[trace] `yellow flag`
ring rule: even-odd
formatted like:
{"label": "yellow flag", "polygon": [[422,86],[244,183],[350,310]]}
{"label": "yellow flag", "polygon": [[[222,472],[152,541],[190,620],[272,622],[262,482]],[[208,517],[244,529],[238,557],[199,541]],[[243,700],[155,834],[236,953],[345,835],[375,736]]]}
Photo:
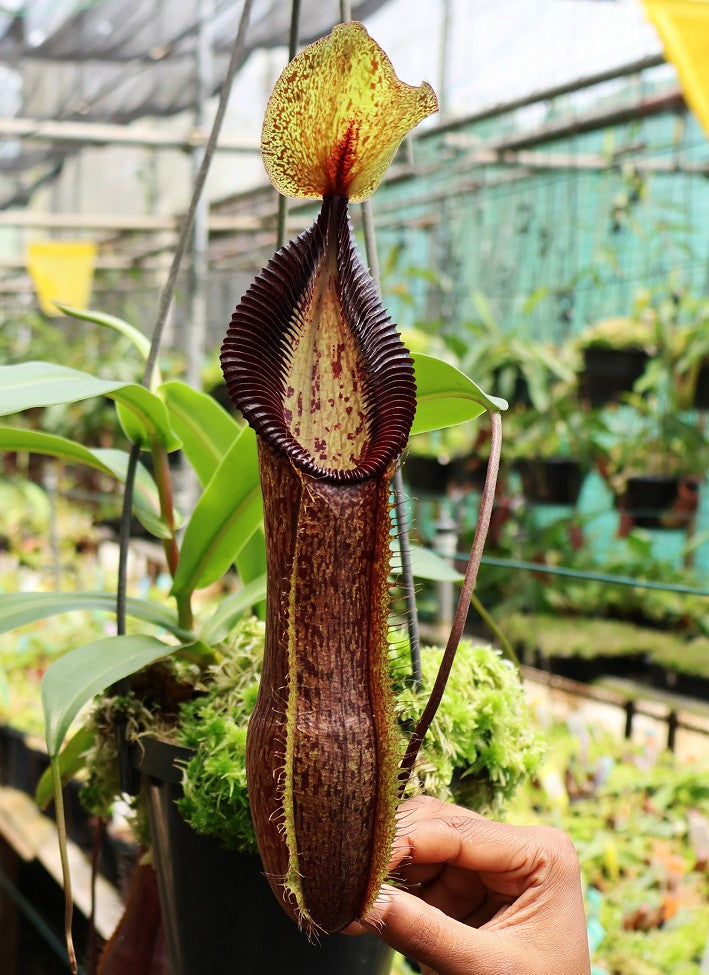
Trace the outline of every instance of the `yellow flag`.
{"label": "yellow flag", "polygon": [[687,103],[697,116],[705,131],[709,137],[709,0],[644,0],[646,11],[657,29],[663,44],[666,58],[676,67]]}
{"label": "yellow flag", "polygon": [[73,307],[84,308],[89,307],[97,245],[93,242],[56,240],[29,243],[27,250],[27,268],[32,278],[42,311],[51,316],[58,316],[62,314],[53,303],[56,300]]}

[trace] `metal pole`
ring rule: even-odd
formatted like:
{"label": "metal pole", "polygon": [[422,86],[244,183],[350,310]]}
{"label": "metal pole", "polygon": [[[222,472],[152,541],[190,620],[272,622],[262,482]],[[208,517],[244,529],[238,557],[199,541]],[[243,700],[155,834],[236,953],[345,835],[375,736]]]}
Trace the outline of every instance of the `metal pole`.
{"label": "metal pole", "polygon": [[[187,352],[186,381],[194,388],[199,388],[201,367],[205,348],[207,324],[207,292],[209,228],[208,222],[209,206],[207,195],[203,193],[198,201],[195,213],[191,245],[190,284],[190,314],[187,329],[185,348]],[[196,54],[196,96],[194,118],[196,127],[200,129],[206,125],[206,107],[213,85],[213,75],[212,24],[215,13],[215,0],[200,0]],[[192,152],[192,178],[195,182],[204,158],[204,146],[198,145]]]}
{"label": "metal pole", "polygon": [[[196,389],[201,388],[201,374],[206,346],[208,322],[208,258],[209,236],[209,202],[207,194],[203,193],[199,198],[195,212],[190,249],[189,279],[189,316],[184,326],[185,332],[186,367],[185,378],[187,384]],[[215,0],[199,0],[197,41],[195,54],[196,94],[194,113],[195,128],[202,131],[206,124],[206,107],[213,87],[214,69],[212,25],[216,10]],[[198,495],[199,487],[198,481],[190,465],[183,463],[180,468],[179,506],[186,512],[192,511]],[[195,145],[191,155],[193,185],[203,163],[206,148],[202,145]]]}
{"label": "metal pole", "polygon": [[[401,566],[401,584],[404,591],[407,611],[407,624],[412,672],[412,682],[415,688],[421,684],[422,678],[420,647],[420,637],[411,559],[404,489],[401,468],[397,467],[392,483]],[[361,206],[366,255],[372,278],[381,296],[381,282],[373,214],[370,200],[365,200]],[[340,6],[341,18],[343,22],[351,21],[351,5],[348,0],[341,0]]]}
{"label": "metal pole", "polygon": [[439,44],[438,98],[439,106],[439,117],[443,123],[448,119],[448,100],[447,96],[448,82],[449,50],[451,15],[451,5],[450,0],[443,0]]}
{"label": "metal pole", "polygon": [[[297,52],[301,9],[301,0],[292,0],[289,39],[288,58],[289,62],[293,60]],[[286,242],[287,232],[286,228],[289,202],[287,197],[279,194],[277,213],[277,249],[280,250]]]}

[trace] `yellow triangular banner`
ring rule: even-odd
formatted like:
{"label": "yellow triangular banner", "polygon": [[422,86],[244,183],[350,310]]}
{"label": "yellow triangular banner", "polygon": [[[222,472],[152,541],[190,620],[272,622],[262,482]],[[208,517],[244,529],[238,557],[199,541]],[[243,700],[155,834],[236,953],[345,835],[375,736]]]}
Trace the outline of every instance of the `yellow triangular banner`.
{"label": "yellow triangular banner", "polygon": [[96,243],[84,241],[56,241],[31,242],[27,249],[27,267],[33,281],[42,311],[47,315],[56,316],[62,314],[53,303],[54,299],[78,308],[89,307],[96,254]]}
{"label": "yellow triangular banner", "polygon": [[709,0],[644,0],[645,7],[662,40],[666,58],[676,67],[687,103],[697,116],[705,131],[709,137]]}

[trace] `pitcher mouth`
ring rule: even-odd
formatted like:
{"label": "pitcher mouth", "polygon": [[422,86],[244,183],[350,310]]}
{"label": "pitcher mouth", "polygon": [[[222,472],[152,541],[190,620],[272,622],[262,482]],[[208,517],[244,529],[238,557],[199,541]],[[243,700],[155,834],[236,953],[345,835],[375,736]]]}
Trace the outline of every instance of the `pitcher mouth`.
{"label": "pitcher mouth", "polygon": [[229,395],[256,433],[275,450],[285,453],[297,468],[312,476],[338,482],[357,482],[381,473],[404,451],[415,412],[415,386],[412,360],[381,303],[377,289],[357,253],[344,197],[326,196],[315,224],[278,252],[253,282],[234,312],[221,351],[220,357]]}

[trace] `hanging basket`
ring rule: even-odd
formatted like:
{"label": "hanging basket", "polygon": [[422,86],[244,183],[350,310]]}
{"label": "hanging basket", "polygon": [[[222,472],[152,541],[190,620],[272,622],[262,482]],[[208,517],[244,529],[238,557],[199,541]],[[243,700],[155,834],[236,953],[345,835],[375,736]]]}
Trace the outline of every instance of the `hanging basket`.
{"label": "hanging basket", "polygon": [[624,495],[620,500],[621,514],[632,521],[633,526],[656,529],[686,529],[695,516],[698,505],[700,484],[698,478],[646,475],[629,478]]}
{"label": "hanging basket", "polygon": [[645,371],[649,358],[647,351],[639,348],[616,349],[591,346],[583,350],[584,368],[581,377],[581,387],[584,397],[592,407],[599,407],[618,400],[621,395],[632,390],[635,383]]}
{"label": "hanging basket", "polygon": [[337,934],[323,939],[320,944],[310,943],[276,901],[265,878],[261,862],[257,855],[235,853],[224,848],[217,839],[198,835],[181,817],[175,804],[182,794],[182,773],[176,762],[184,763],[191,755],[190,750],[156,740],[143,739],[132,750],[132,761],[141,774],[147,804],[164,929],[173,975],[266,975],[386,975],[391,967],[392,951],[374,936],[349,937]]}
{"label": "hanging basket", "polygon": [[523,491],[526,498],[537,503],[574,506],[578,500],[583,479],[583,471],[581,465],[573,459],[561,457],[539,458],[520,459],[515,465],[521,478]]}
{"label": "hanging basket", "polygon": [[709,411],[709,361],[705,361],[701,366],[697,374],[693,403],[694,408],[703,411]]}
{"label": "hanging basket", "polygon": [[448,487],[450,474],[450,464],[442,463],[435,457],[413,454],[408,454],[402,469],[402,476],[409,490],[426,494],[445,494]]}

